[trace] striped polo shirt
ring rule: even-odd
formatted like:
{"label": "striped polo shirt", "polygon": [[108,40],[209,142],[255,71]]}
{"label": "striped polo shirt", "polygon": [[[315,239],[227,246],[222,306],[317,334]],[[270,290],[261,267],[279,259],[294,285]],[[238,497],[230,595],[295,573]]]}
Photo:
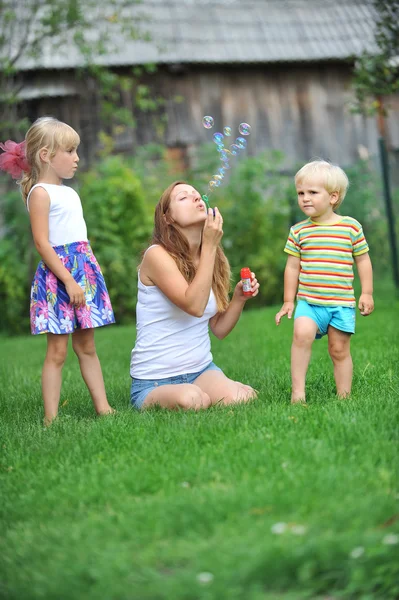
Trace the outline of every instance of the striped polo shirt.
{"label": "striped polo shirt", "polygon": [[359,256],[369,251],[368,245],[364,236],[361,224],[353,218],[345,216],[336,224],[320,224],[313,221],[309,218],[296,224],[291,228],[285,248],[286,253],[300,258],[300,270],[297,300],[304,300],[311,304],[330,306],[338,306],[355,307],[355,299],[353,285],[354,274],[353,269],[354,257]]}

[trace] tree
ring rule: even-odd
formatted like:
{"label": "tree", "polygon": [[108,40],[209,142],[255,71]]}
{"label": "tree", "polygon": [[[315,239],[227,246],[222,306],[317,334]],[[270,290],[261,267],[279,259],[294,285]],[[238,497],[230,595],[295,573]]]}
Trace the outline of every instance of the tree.
{"label": "tree", "polygon": [[[21,71],[22,65],[40,66],[46,58],[55,53],[64,58],[73,58],[81,73],[95,78],[99,88],[103,108],[107,108],[107,102],[121,82],[119,77],[99,65],[99,57],[114,50],[116,40],[120,48],[121,40],[136,39],[148,40],[149,36],[141,27],[145,19],[134,10],[141,0],[0,0],[0,106],[1,116],[0,137],[4,137],[4,134],[26,129],[27,121],[19,116],[20,93],[23,79]],[[121,120],[128,119],[129,115],[120,113]]]}
{"label": "tree", "polygon": [[397,288],[399,289],[399,270],[394,216],[391,197],[387,148],[389,141],[387,137],[386,116],[389,109],[386,100],[389,96],[399,91],[399,0],[374,0],[373,5],[377,15],[375,34],[376,52],[365,52],[356,60],[354,75],[354,88],[356,99],[355,111],[368,115],[376,115],[379,135],[379,148],[384,187],[384,196],[385,200],[392,258],[393,279]]}

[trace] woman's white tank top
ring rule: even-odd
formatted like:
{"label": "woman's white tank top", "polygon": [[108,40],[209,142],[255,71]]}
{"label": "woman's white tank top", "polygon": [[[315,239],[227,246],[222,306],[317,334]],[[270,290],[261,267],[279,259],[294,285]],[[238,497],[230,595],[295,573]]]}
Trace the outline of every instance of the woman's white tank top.
{"label": "woman's white tank top", "polygon": [[29,199],[32,192],[35,188],[40,187],[44,188],[48,193],[50,200],[49,225],[49,242],[51,246],[57,246],[71,243],[79,241],[88,241],[87,236],[87,229],[83,214],[80,198],[76,191],[69,186],[43,183],[38,183],[32,187],[27,198],[27,208],[29,212]]}
{"label": "woman's white tank top", "polygon": [[209,319],[217,313],[217,305],[215,296],[212,290],[203,317],[194,317],[185,312],[170,301],[157,286],[144,286],[138,274],[138,299],[136,311],[137,327],[136,345],[131,352],[130,376],[139,379],[160,379],[188,373],[195,373],[201,371],[212,361],[212,357],[209,332]]}

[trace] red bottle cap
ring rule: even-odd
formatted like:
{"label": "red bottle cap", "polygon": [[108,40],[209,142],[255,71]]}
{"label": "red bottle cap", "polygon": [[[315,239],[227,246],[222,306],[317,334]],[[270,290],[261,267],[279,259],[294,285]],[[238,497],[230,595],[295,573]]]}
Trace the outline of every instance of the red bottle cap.
{"label": "red bottle cap", "polygon": [[245,267],[241,269],[241,279],[251,279],[251,272],[249,268],[250,267]]}

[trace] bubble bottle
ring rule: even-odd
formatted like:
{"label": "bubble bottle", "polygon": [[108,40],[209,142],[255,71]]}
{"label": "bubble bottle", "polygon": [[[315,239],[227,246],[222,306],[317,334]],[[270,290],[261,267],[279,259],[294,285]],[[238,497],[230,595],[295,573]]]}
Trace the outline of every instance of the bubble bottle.
{"label": "bubble bottle", "polygon": [[251,286],[251,272],[249,268],[250,267],[245,267],[241,269],[241,279],[243,287],[243,295],[246,296],[252,296]]}

